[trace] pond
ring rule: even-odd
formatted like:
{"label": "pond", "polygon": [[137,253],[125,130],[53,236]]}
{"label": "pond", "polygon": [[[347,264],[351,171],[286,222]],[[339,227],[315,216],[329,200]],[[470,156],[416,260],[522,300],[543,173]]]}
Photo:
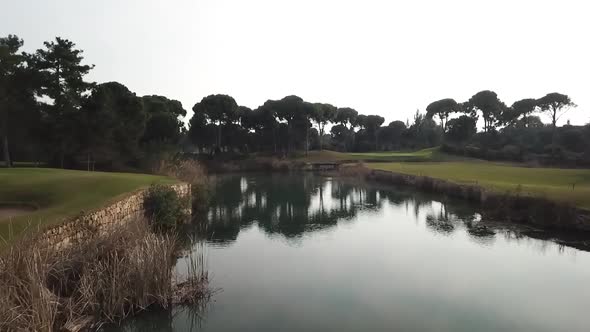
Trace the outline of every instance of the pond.
{"label": "pond", "polygon": [[[439,196],[431,196],[404,189],[311,175],[277,175],[228,176],[219,179],[209,213],[198,229],[189,232],[204,239],[212,287],[219,289],[205,308],[180,308],[172,312],[148,313],[126,323],[119,331],[483,331],[588,331],[590,322],[587,305],[590,300],[590,254],[585,251],[589,239],[565,234],[556,235],[529,228],[483,220],[476,207]],[[178,268],[182,269],[184,262],[181,258]]]}

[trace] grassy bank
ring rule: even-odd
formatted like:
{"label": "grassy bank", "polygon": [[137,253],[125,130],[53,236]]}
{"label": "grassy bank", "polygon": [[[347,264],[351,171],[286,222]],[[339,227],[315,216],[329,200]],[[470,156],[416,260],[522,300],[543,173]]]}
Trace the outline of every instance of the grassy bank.
{"label": "grassy bank", "polygon": [[565,202],[583,208],[590,209],[590,170],[584,169],[531,168],[480,161],[455,161],[450,162],[398,163],[370,163],[366,165],[370,168],[414,175],[427,176],[462,183],[476,184],[497,192],[519,192],[526,195],[537,196],[560,202]]}
{"label": "grassy bank", "polygon": [[7,169],[0,169],[0,204],[7,206],[20,206],[25,205],[36,209],[12,218],[5,218],[0,220],[0,235],[4,238],[10,237],[10,233],[17,234],[27,227],[35,227],[41,224],[51,224],[76,215],[84,211],[90,211],[106,204],[125,194],[141,188],[147,187],[153,183],[172,183],[176,181],[166,177],[141,174],[94,172],[40,168],[19,168]]}
{"label": "grassy bank", "polygon": [[418,162],[464,160],[465,158],[451,155],[441,152],[439,148],[435,147],[417,151],[407,152],[394,151],[382,152],[348,153],[325,150],[319,151],[310,151],[307,156],[302,156],[296,159],[307,162],[344,162],[348,161],[385,162]]}

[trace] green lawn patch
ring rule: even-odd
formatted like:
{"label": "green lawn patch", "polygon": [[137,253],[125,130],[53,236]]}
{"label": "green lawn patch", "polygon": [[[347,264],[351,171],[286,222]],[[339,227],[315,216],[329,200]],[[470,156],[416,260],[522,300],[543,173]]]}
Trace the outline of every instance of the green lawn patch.
{"label": "green lawn patch", "polygon": [[299,159],[303,161],[312,162],[328,162],[349,161],[382,162],[417,162],[440,161],[465,160],[466,158],[447,154],[440,151],[441,150],[437,147],[415,151],[397,151],[354,153],[346,153],[326,150],[318,151],[310,151],[307,156],[301,156]]}
{"label": "green lawn patch", "polygon": [[552,200],[569,203],[579,207],[590,209],[590,169],[584,169],[531,168],[481,161],[456,161],[452,162],[395,163],[370,163],[366,166],[375,169],[386,170],[401,173],[433,177],[461,183],[477,184],[498,192],[515,192],[519,191],[523,194],[545,197]]}
{"label": "green lawn patch", "polygon": [[22,206],[35,207],[36,210],[11,218],[0,218],[0,236],[7,238],[11,234],[18,234],[28,227],[35,228],[40,225],[59,222],[66,218],[75,216],[84,211],[90,211],[105,205],[130,192],[147,187],[153,183],[172,183],[176,181],[166,177],[142,174],[99,172],[92,172],[43,168],[2,168],[0,172],[0,206]]}

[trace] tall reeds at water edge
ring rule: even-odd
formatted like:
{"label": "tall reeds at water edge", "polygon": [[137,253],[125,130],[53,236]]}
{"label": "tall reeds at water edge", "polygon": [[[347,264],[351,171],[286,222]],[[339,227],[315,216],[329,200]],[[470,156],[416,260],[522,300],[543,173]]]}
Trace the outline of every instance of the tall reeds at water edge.
{"label": "tall reeds at water edge", "polygon": [[201,163],[195,160],[185,159],[177,159],[175,160],[161,160],[157,167],[153,169],[153,173],[172,177],[187,183],[191,184],[191,192],[193,213],[200,213],[206,210],[209,202],[211,185],[210,184],[206,169]]}
{"label": "tall reeds at water edge", "polygon": [[168,308],[176,304],[198,304],[208,299],[207,275],[202,251],[192,251],[191,255],[185,257],[193,267],[181,275],[176,274],[173,268],[180,250],[176,236],[172,234],[155,234],[144,220],[137,220],[111,234],[72,245],[64,249],[44,248],[31,241],[22,241],[3,251],[0,256],[0,331],[79,331],[107,322],[117,322],[129,316],[151,308]]}

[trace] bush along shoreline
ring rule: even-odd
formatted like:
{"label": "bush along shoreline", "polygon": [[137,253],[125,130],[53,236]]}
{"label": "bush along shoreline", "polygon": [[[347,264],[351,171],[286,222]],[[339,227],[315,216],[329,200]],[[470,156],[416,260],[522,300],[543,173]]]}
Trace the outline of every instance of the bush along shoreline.
{"label": "bush along shoreline", "polygon": [[478,185],[468,184],[461,184],[445,180],[430,177],[398,173],[390,171],[370,169],[360,163],[353,166],[341,167],[339,171],[331,174],[338,176],[355,177],[390,185],[410,186],[426,192],[445,195],[456,198],[463,199],[478,205],[481,209],[484,218],[499,221],[506,221],[524,224],[529,224],[549,229],[572,231],[579,231],[590,232],[590,211],[567,204],[539,197],[524,195],[518,192],[495,192]]}
{"label": "bush along shoreline", "polygon": [[[208,274],[205,267],[204,251],[194,250],[185,253],[176,229],[176,224],[181,222],[187,205],[169,188],[154,185],[145,196],[146,215],[155,219],[136,218],[103,235],[77,241],[66,247],[46,246],[30,239],[18,241],[0,253],[0,331],[79,331],[97,329],[103,324],[119,323],[126,318],[147,310],[158,309],[169,309],[176,305],[202,305],[209,299]],[[176,259],[182,256],[191,268],[182,273],[175,272]]]}

